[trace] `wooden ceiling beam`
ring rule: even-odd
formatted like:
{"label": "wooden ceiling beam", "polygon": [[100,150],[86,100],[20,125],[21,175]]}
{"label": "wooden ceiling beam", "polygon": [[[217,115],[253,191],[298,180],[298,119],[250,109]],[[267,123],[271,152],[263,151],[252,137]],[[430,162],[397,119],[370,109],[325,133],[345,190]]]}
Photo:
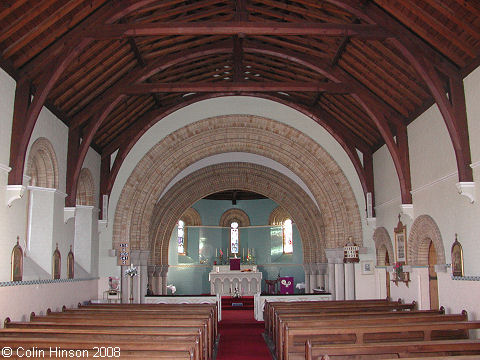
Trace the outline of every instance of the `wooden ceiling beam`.
{"label": "wooden ceiling beam", "polygon": [[[21,70],[21,75],[30,78],[32,74],[39,68],[44,68],[48,63],[56,61],[58,57],[80,42],[85,36],[85,28],[94,28],[99,24],[108,24],[116,21],[135,10],[156,1],[157,0],[120,0],[113,2],[107,2],[104,6],[63,36],[27,64]],[[93,37],[88,40],[92,41]]]}
{"label": "wooden ceiling beam", "polygon": [[98,25],[92,28],[86,28],[83,32],[83,36],[99,40],[121,39],[136,36],[163,36],[186,35],[270,35],[276,36],[297,35],[324,36],[344,36],[357,37],[365,39],[384,39],[390,37],[390,34],[382,28],[376,25],[323,23],[309,22],[286,23],[274,22],[256,22],[242,21],[220,22],[209,21],[209,22],[186,23],[175,22],[136,24],[120,24]]}
{"label": "wooden ceiling beam", "polygon": [[419,38],[392,16],[387,13],[371,2],[359,2],[356,0],[325,0],[335,5],[348,11],[357,17],[371,24],[376,24],[391,35],[390,39],[396,39],[401,42],[406,42],[410,51],[418,56],[422,56],[428,58],[438,68],[447,74],[457,74],[459,70],[457,66],[451,63],[445,56],[441,54],[435,49]]}
{"label": "wooden ceiling beam", "polygon": [[[376,6],[368,3],[365,9],[374,22],[396,35],[395,37],[390,40],[411,64],[426,84],[437,104],[442,115],[451,139],[456,157],[459,177],[459,182],[469,182],[473,181],[473,172],[470,166],[471,160],[470,148],[468,138],[468,129],[463,81],[459,70],[451,71],[445,71],[446,60],[438,62],[438,57],[433,59],[429,58],[425,49],[430,49],[424,44],[422,46],[416,42],[415,37],[411,36],[408,30],[390,17],[386,15],[386,13]],[[445,74],[448,78],[450,83],[450,89],[445,89],[442,79],[441,73]],[[450,90],[449,97],[446,93]]]}
{"label": "wooden ceiling beam", "polygon": [[104,104],[113,101],[117,97],[121,95],[121,90],[136,82],[141,82],[148,78],[154,74],[167,68],[189,60],[213,54],[226,53],[230,53],[232,48],[232,41],[224,41],[216,44],[202,47],[184,54],[176,54],[153,61],[145,68],[140,68],[135,71],[130,72],[128,75],[106,91],[103,95],[95,100],[86,108],[77,114],[72,118],[70,126],[75,127],[80,126],[87,122],[89,119],[100,111]]}
{"label": "wooden ceiling beam", "polygon": [[189,92],[237,92],[241,91],[262,92],[274,92],[278,91],[289,92],[321,92],[338,93],[342,94],[352,92],[352,88],[347,84],[342,84],[330,82],[315,82],[273,81],[260,81],[256,82],[246,81],[231,82],[227,81],[218,82],[205,82],[201,83],[197,82],[153,83],[129,84],[118,91],[127,95],[136,95],[152,93]]}
{"label": "wooden ceiling beam", "polygon": [[[104,150],[102,157],[109,157],[114,151],[118,150],[116,157],[105,186],[106,193],[100,195],[109,194],[110,193],[121,165],[131,149],[144,133],[156,123],[169,114],[193,103],[204,100],[224,96],[235,95],[230,93],[210,93],[212,94],[194,95],[169,107],[154,110],[141,117],[135,124],[130,126],[115,142],[108,145]],[[360,138],[354,135],[350,130],[339,123],[329,115],[318,109],[311,109],[304,107],[281,96],[262,93],[258,94],[248,93],[244,93],[246,95],[262,97],[274,101],[279,102],[298,110],[311,118],[325,128],[337,140],[347,153],[353,163],[362,184],[363,191],[371,189],[373,193],[373,182],[369,185],[368,177],[361,163],[355,148],[367,154],[371,153],[370,147]]]}

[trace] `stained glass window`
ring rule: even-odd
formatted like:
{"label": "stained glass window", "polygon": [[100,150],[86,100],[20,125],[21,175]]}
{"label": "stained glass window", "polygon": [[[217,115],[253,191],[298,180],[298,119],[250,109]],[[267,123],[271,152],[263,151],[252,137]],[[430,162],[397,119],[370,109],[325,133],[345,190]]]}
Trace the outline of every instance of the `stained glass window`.
{"label": "stained glass window", "polygon": [[291,219],[286,219],[283,224],[283,251],[285,254],[289,254],[293,253],[293,249],[292,228],[292,223]]}
{"label": "stained glass window", "polygon": [[231,253],[234,254],[238,254],[239,250],[239,240],[238,223],[236,222],[232,222],[231,225],[231,242],[230,240],[231,246]]}
{"label": "stained glass window", "polygon": [[185,255],[186,253],[185,231],[184,230],[185,225],[183,221],[179,219],[177,228],[178,248],[178,254],[180,254]]}

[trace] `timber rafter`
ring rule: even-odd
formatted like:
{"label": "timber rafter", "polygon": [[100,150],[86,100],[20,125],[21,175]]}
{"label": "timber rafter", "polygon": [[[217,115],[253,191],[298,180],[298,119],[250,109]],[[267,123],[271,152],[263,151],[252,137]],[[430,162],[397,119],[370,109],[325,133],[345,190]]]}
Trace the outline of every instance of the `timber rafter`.
{"label": "timber rafter", "polygon": [[[164,114],[201,99],[225,95],[247,94],[279,101],[302,111],[326,128],[343,147],[357,170],[365,193],[373,189],[371,155],[381,146],[386,145],[392,157],[400,183],[402,203],[411,203],[411,186],[406,125],[427,106],[434,102],[438,105],[451,138],[455,153],[460,181],[473,181],[462,77],[480,63],[480,7],[475,3],[447,0],[440,5],[438,1],[426,0],[427,4],[406,0],[373,0],[369,1],[331,0],[320,2],[309,0],[200,0],[195,2],[146,0],[79,0],[66,4],[58,0],[36,3],[31,0],[23,0],[8,7],[0,7],[0,65],[16,77],[17,83],[10,161],[9,185],[22,182],[27,147],[41,108],[47,104],[70,127],[67,172],[67,204],[74,204],[78,176],[89,146],[94,146],[105,160],[114,148],[119,149],[120,158],[128,153],[128,134],[136,138]],[[363,155],[363,165],[356,153],[357,148]]]}

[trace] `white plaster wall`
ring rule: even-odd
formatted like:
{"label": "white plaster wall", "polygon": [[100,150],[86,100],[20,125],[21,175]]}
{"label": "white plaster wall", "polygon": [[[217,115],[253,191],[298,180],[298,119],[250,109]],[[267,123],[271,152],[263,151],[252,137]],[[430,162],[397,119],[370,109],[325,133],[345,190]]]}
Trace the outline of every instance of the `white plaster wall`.
{"label": "white plaster wall", "polygon": [[438,273],[439,293],[439,298],[440,304],[444,305],[446,313],[459,313],[463,310],[467,310],[470,320],[480,320],[480,310],[478,302],[480,291],[480,281],[474,281],[462,280],[452,281],[450,271],[442,273]]}
{"label": "white plaster wall", "polygon": [[55,117],[45,106],[40,113],[33,131],[27,150],[27,155],[26,155],[24,171],[25,173],[31,148],[31,147],[35,140],[41,137],[47,138],[52,144],[58,164],[58,190],[66,193],[66,169],[67,159],[68,137],[68,130],[67,126]]}
{"label": "white plaster wall", "polygon": [[479,100],[480,88],[480,69],[477,69],[464,79],[464,85],[467,90],[466,94],[467,112],[467,116],[470,140],[470,146],[472,157],[472,163],[480,162],[480,141],[477,140],[480,138],[480,104]]}
{"label": "white plaster wall", "polygon": [[[151,128],[137,143],[130,152],[122,165],[115,182],[109,201],[109,219],[106,231],[100,235],[100,276],[110,276],[117,272],[115,259],[109,258],[107,252],[112,246],[112,232],[115,209],[122,190],[129,176],[144,154],[163,138],[172,132],[191,123],[207,118],[215,116],[235,114],[247,114],[266,117],[289,125],[305,133],[322,146],[339,164],[350,183],[356,198],[362,219],[365,219],[365,202],[362,188],[355,170],[348,156],[328,132],[310,118],[299,112],[286,106],[269,100],[240,96],[204,100],[183,108],[165,117]],[[364,228],[364,240],[371,238],[372,230]]]}
{"label": "white plaster wall", "polygon": [[49,307],[53,311],[60,311],[64,305],[68,308],[76,308],[79,302],[87,301],[97,296],[97,279],[82,281],[46,283],[42,284],[22,285],[0,287],[0,317],[3,327],[3,321],[7,316],[13,321],[29,321],[30,313],[34,311],[36,315],[44,315]]}
{"label": "white plaster wall", "polygon": [[97,209],[100,208],[99,200],[100,190],[100,183],[101,161],[101,156],[96,151],[91,148],[89,148],[82,167],[89,169],[92,175],[94,182],[95,186],[94,193],[94,205]]}
{"label": "white plaster wall", "polygon": [[[28,147],[25,165],[33,142],[40,137],[45,137],[50,141],[54,149],[58,164],[59,186],[58,191],[53,194],[54,199],[49,199],[49,211],[43,213],[41,204],[37,202],[38,207],[34,211],[41,220],[34,223],[42,228],[41,221],[52,225],[49,231],[49,237],[45,242],[45,259],[42,267],[51,274],[51,258],[57,242],[62,256],[62,277],[66,277],[66,262],[68,251],[73,243],[75,220],[71,219],[65,224],[64,219],[64,208],[65,202],[67,149],[68,137],[68,128],[49,111],[44,108],[40,114],[32,134]],[[16,237],[20,236],[20,245],[26,250],[28,201],[30,191],[27,191],[22,199],[14,201],[10,207],[6,207],[6,187],[8,183],[8,172],[11,132],[15,90],[15,81],[0,69],[0,281],[10,281],[10,261],[11,251],[16,242]],[[89,148],[84,164],[92,173],[95,183],[95,201],[98,201],[100,178],[100,155]],[[95,241],[98,241],[96,221],[91,230],[95,235]],[[98,251],[95,251],[94,262],[97,263]],[[93,244],[94,248],[98,246],[98,242]],[[35,278],[31,273],[31,278]],[[99,265],[95,264],[95,268]]]}
{"label": "white plaster wall", "polygon": [[1,69],[0,70],[0,164],[7,165],[9,164],[10,148],[10,140],[12,128],[12,123],[14,104],[14,99],[16,82]]}
{"label": "white plaster wall", "polygon": [[[436,222],[441,232],[447,265],[451,261],[450,250],[457,232],[464,251],[465,273],[471,276],[480,276],[480,248],[478,244],[478,235],[480,231],[480,203],[479,199],[480,173],[480,127],[479,121],[480,105],[478,98],[480,91],[480,69],[478,69],[465,80],[466,96],[474,177],[477,188],[477,198],[473,205],[464,197],[459,195],[455,186],[458,181],[457,168],[452,144],[442,117],[437,107],[433,106],[408,126],[410,165],[412,180],[412,193],[414,209],[414,218],[424,214],[430,215]],[[393,242],[393,230],[398,221],[400,194],[396,173],[385,145],[374,154],[374,162],[377,227],[384,226],[388,231]],[[453,280],[449,273],[439,273],[439,291],[440,305],[456,310],[461,309],[463,305],[468,306],[472,313],[478,314],[480,306],[474,299],[480,298],[480,287],[477,282]],[[428,308],[428,282],[421,272],[427,269],[414,268],[411,275],[412,281],[407,289],[402,283],[397,288],[394,284],[391,288],[393,298],[399,297],[408,301],[415,300]],[[407,236],[409,236],[413,220],[402,214],[401,220],[407,227]],[[459,296],[464,291],[467,296]]]}

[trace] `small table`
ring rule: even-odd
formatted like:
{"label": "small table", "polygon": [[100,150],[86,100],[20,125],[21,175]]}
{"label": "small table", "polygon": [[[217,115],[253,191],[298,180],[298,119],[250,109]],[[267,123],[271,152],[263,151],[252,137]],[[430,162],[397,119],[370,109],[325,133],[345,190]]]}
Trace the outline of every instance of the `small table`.
{"label": "small table", "polygon": [[267,280],[266,278],[265,282],[267,286],[267,294],[277,294],[277,287],[278,279],[272,280]]}
{"label": "small table", "polygon": [[103,300],[107,300],[109,304],[113,302],[116,303],[118,302],[119,303],[121,299],[121,293],[120,291],[112,290],[105,290],[103,294]]}

